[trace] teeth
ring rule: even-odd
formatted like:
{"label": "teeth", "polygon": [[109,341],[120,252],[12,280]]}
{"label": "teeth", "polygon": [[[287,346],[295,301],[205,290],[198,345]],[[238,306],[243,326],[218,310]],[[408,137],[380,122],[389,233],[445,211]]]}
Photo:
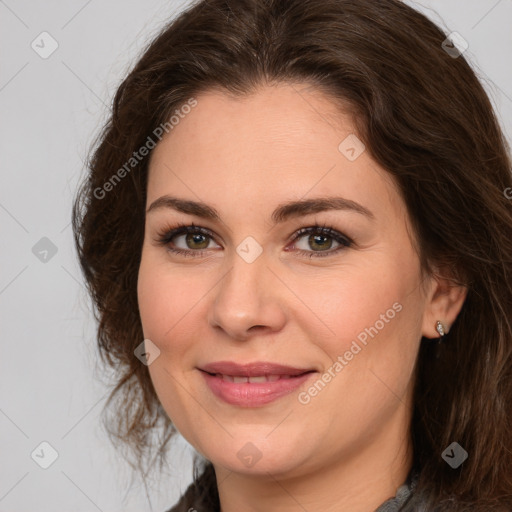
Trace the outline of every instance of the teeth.
{"label": "teeth", "polygon": [[262,383],[267,382],[267,377],[265,376],[258,376],[256,377],[249,377],[248,381],[250,382],[248,383]]}
{"label": "teeth", "polygon": [[227,382],[240,383],[254,383],[275,382],[281,379],[289,379],[292,377],[289,375],[267,375],[246,377],[244,376],[233,376],[221,374],[216,374],[216,376]]}

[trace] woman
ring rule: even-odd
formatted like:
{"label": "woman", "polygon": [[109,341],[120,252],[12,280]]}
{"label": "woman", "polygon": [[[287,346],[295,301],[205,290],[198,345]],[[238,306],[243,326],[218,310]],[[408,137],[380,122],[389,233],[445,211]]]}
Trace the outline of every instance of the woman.
{"label": "woman", "polygon": [[512,509],[512,439],[510,434],[512,394],[512,213],[506,191],[512,186],[511,165],[505,141],[486,94],[462,54],[464,48],[418,12],[396,0],[208,0],[188,8],[155,39],[117,91],[112,115],[94,151],[88,177],[75,204],[74,230],[82,268],[97,309],[100,352],[120,376],[109,402],[118,401],[112,432],[132,447],[140,465],[151,449],[151,430],[161,428],[161,462],[167,441],[177,429],[202,456],[196,479],[172,511],[248,510],[369,511],[508,511]]}

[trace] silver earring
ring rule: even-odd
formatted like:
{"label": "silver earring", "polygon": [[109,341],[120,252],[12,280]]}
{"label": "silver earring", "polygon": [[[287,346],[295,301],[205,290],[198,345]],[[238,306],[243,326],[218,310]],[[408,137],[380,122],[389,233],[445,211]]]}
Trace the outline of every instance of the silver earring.
{"label": "silver earring", "polygon": [[436,324],[436,329],[441,339],[445,336],[445,332],[443,324],[439,321],[437,321]]}

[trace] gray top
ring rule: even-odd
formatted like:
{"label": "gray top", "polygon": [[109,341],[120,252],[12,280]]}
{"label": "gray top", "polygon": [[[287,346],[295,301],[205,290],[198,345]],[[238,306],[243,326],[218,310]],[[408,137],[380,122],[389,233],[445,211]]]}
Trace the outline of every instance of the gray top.
{"label": "gray top", "polygon": [[418,479],[418,474],[415,472],[411,472],[406,482],[398,488],[395,497],[389,499],[381,505],[379,507],[375,512],[398,512],[401,508],[408,500],[410,498],[415,487]]}

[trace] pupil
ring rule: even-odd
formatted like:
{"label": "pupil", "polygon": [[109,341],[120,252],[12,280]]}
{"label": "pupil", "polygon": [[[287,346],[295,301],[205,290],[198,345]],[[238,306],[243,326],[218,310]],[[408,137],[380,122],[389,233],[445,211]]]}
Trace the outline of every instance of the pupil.
{"label": "pupil", "polygon": [[329,249],[332,244],[333,243],[328,243],[326,247],[326,244],[322,245],[322,241],[324,242],[329,239],[329,237],[322,235],[311,235],[310,238],[310,243],[315,244],[321,248],[325,248]]}

